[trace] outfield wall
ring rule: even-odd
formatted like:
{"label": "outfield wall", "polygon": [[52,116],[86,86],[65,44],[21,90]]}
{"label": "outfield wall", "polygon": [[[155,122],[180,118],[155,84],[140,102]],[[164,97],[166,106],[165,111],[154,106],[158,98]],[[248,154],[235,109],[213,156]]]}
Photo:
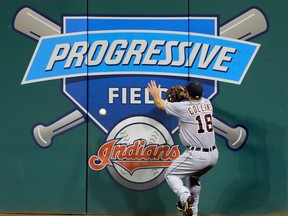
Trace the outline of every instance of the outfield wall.
{"label": "outfield wall", "polygon": [[[153,79],[162,84],[164,96],[165,89],[175,84],[184,84],[191,79],[200,79],[205,85],[205,96],[211,99],[217,120],[216,139],[220,155],[217,166],[202,179],[202,188],[199,209],[204,214],[242,215],[251,214],[259,215],[288,211],[287,190],[287,123],[286,58],[287,17],[284,10],[288,3],[282,0],[271,1],[233,1],[225,0],[215,1],[137,0],[101,1],[59,0],[35,1],[1,1],[0,4],[1,42],[1,93],[0,190],[0,213],[94,214],[164,214],[168,215],[177,213],[174,203],[177,199],[164,180],[165,170],[178,153],[184,151],[176,131],[177,121],[156,110],[145,88],[148,82]],[[204,66],[188,57],[189,49],[181,49],[170,41],[190,42],[194,40],[202,44],[208,44],[211,49],[216,45],[232,48],[233,52],[226,52],[233,60],[222,59],[222,64],[216,68],[217,55]],[[151,151],[156,152],[164,145],[166,157],[151,157]],[[92,53],[83,60],[76,55],[86,49]],[[105,108],[108,113],[104,116],[98,115],[99,108]],[[181,64],[180,53],[186,57]],[[130,151],[130,155],[124,155],[124,150]],[[210,55],[201,49],[202,55]],[[132,55],[135,50],[141,56]],[[153,50],[152,43],[158,43]],[[184,65],[191,63],[189,68]]]}

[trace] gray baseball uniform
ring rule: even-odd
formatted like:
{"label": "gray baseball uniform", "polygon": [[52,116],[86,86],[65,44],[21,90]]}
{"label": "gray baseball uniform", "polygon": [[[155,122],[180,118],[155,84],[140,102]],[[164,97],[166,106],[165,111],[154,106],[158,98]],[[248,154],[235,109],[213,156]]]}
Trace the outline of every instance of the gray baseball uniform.
{"label": "gray baseball uniform", "polygon": [[[194,198],[194,202],[192,206],[193,212],[193,216],[196,216],[198,212],[198,206],[200,190],[201,190],[200,177],[214,166],[218,159],[218,151],[215,144],[215,137],[212,120],[213,110],[211,103],[208,99],[203,98],[198,102],[186,101],[173,103],[165,102],[165,110],[168,115],[172,115],[177,117],[179,121],[180,133],[180,138],[183,145],[187,147],[187,150],[182,153],[171,165],[167,170],[165,176],[168,184],[171,188],[180,198],[181,203],[184,204],[190,195]],[[182,178],[189,177],[190,180],[189,187],[184,186]]]}

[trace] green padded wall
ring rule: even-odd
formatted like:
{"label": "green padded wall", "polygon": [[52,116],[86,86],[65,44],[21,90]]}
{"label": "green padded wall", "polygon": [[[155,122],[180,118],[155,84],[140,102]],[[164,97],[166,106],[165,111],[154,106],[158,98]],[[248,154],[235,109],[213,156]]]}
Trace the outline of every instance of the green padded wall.
{"label": "green padded wall", "polygon": [[[0,213],[112,214],[122,214],[137,215],[141,213],[155,215],[159,214],[174,215],[178,212],[174,205],[177,199],[165,181],[144,191],[125,187],[115,180],[107,167],[99,171],[92,170],[89,166],[89,158],[97,153],[101,146],[108,141],[109,130],[105,132],[88,116],[86,111],[81,110],[83,122],[70,130],[55,135],[49,148],[40,148],[36,143],[33,133],[34,126],[41,124],[48,126],[78,109],[77,104],[62,91],[63,79],[57,79],[25,84],[21,83],[37,45],[38,41],[24,35],[15,30],[14,21],[16,14],[24,7],[30,7],[64,29],[63,16],[88,16],[161,17],[210,16],[217,17],[218,30],[222,24],[250,8],[254,6],[265,14],[268,26],[268,30],[249,41],[261,45],[240,85],[217,81],[217,94],[211,99],[216,117],[233,127],[241,124],[247,131],[247,139],[244,146],[234,151],[227,147],[227,140],[220,136],[216,138],[220,156],[217,166],[202,178],[202,188],[199,209],[202,214],[245,215],[262,215],[271,213],[288,212],[288,171],[287,167],[288,143],[286,123],[288,119],[287,108],[287,92],[285,88],[287,81],[287,20],[286,9],[288,2],[281,0],[268,1],[252,0],[218,0],[189,1],[165,0],[119,0],[115,1],[107,0],[56,0],[39,1],[35,0],[19,1],[0,0],[1,51],[0,66],[1,123],[0,158]],[[95,92],[90,91],[89,84],[84,92],[96,98]],[[104,121],[113,121],[108,111]],[[180,144],[179,136],[173,136],[175,144]],[[143,78],[143,83],[149,80],[154,78],[148,76]],[[104,76],[100,78],[107,82],[111,78]],[[89,105],[90,101],[84,97],[83,103]],[[102,90],[97,97],[107,93]],[[119,112],[116,105],[114,112]],[[125,120],[125,115],[119,121]],[[133,113],[133,106],[129,107]],[[151,115],[148,111],[144,115]]]}

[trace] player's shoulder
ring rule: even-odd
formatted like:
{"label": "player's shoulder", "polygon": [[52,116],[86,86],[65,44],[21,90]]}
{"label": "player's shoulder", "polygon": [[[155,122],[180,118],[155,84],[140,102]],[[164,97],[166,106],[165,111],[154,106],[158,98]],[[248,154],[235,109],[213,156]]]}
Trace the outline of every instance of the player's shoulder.
{"label": "player's shoulder", "polygon": [[166,99],[165,103],[167,104],[171,104],[175,105],[176,104],[180,104],[189,103],[189,100],[185,99],[177,102],[168,102]]}
{"label": "player's shoulder", "polygon": [[205,98],[202,98],[202,102],[207,103],[211,103],[209,99]]}
{"label": "player's shoulder", "polygon": [[186,105],[189,105],[190,104],[188,100],[182,100],[184,101],[174,102],[167,102],[166,101],[165,106],[172,107],[182,107]]}

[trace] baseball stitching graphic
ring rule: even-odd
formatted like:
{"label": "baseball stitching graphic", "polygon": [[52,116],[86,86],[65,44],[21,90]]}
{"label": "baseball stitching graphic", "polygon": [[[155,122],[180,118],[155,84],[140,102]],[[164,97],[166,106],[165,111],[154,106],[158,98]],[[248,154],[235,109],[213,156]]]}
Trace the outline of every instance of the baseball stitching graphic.
{"label": "baseball stitching graphic", "polygon": [[[160,146],[166,144],[173,146],[174,144],[173,140],[170,134],[167,130],[162,124],[151,118],[142,116],[128,118],[121,122],[116,125],[108,135],[107,140],[111,140],[117,138],[121,138],[120,142],[128,145],[132,145],[133,141],[141,139],[147,141],[147,145],[145,147],[156,144]],[[137,169],[132,172],[118,165],[116,160],[113,166],[107,166],[107,168],[110,173],[115,180],[127,188],[139,190],[145,190],[157,185],[164,179],[164,175],[166,168],[161,167],[157,168],[153,167],[149,167]],[[138,160],[132,160],[135,162]],[[151,159],[150,162],[154,162]]]}

